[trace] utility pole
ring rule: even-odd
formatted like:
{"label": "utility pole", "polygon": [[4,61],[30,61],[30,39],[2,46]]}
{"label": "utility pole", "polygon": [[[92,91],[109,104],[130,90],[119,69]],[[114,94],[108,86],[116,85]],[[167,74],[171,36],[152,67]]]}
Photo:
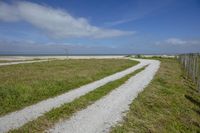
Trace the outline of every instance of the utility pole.
{"label": "utility pole", "polygon": [[69,52],[68,48],[65,48],[65,52],[66,58],[68,58]]}

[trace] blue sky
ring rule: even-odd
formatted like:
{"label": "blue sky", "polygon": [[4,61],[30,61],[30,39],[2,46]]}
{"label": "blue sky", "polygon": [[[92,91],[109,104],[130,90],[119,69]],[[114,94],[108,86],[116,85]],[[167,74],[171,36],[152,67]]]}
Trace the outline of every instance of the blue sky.
{"label": "blue sky", "polygon": [[139,53],[150,54],[160,54],[165,53],[172,54],[177,53],[200,52],[200,0],[83,0],[29,0],[23,1],[5,0],[0,2],[0,54],[64,54],[67,48],[70,54],[135,54]]}

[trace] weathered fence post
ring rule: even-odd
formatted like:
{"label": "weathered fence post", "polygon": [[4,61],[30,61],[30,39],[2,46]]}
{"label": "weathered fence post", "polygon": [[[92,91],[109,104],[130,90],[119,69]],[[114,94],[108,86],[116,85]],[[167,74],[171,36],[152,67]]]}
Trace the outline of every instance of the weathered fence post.
{"label": "weathered fence post", "polygon": [[197,88],[199,91],[200,93],[200,54],[183,54],[178,56],[180,57],[178,58],[180,63],[183,67],[185,71],[187,77],[190,77],[195,84],[197,84]]}

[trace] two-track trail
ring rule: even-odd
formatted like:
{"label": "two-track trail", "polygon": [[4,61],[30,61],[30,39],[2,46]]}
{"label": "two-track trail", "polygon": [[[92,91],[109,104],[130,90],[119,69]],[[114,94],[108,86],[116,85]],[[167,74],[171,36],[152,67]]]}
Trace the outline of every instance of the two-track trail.
{"label": "two-track trail", "polygon": [[99,87],[105,85],[105,84],[110,82],[121,78],[131,73],[136,70],[145,66],[152,63],[151,61],[139,59],[140,63],[137,65],[120,72],[115,73],[115,74],[108,76],[100,80],[90,83],[79,88],[73,89],[73,90],[60,95],[53,98],[50,98],[37,103],[37,104],[32,105],[24,108],[24,109],[10,113],[6,115],[0,117],[0,132],[6,132],[12,129],[14,129],[18,128],[22,126],[28,122],[36,119],[40,116],[54,108],[60,107],[61,106],[66,103],[72,102],[75,99],[89,92],[94,90]]}
{"label": "two-track trail", "polygon": [[48,130],[47,132],[64,133],[96,133],[109,132],[110,127],[114,126],[118,121],[122,120],[125,111],[128,111],[129,107],[129,106],[135,97],[136,98],[139,92],[141,92],[150,82],[159,68],[160,61],[150,60],[145,60],[150,63],[149,64],[147,68],[143,71],[132,77],[124,84],[119,87],[103,98],[93,104],[89,106],[85,109],[74,114],[70,119],[57,123],[53,128]]}

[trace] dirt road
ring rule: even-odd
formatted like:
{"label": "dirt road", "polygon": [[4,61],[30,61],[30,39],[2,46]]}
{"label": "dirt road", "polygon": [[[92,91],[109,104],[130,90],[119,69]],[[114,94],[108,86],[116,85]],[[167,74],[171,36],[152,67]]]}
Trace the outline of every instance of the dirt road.
{"label": "dirt road", "polygon": [[68,92],[56,97],[45,100],[38,103],[37,104],[26,107],[24,109],[14,112],[8,114],[4,116],[0,117],[0,132],[6,132],[12,129],[18,128],[22,126],[26,123],[35,119],[54,108],[60,107],[62,104],[71,102],[72,101],[76,98],[77,98],[101,86],[106,84],[107,83],[118,79],[123,77],[132,72],[150,63],[152,64],[152,62],[147,60],[143,60],[141,59],[139,64],[123,71],[121,72],[116,73],[110,76],[106,77],[102,79],[83,86],[81,87]]}
{"label": "dirt road", "polygon": [[59,122],[51,129],[46,132],[61,133],[96,133],[109,132],[110,127],[111,127],[121,120],[124,114],[123,112],[127,111],[129,109],[129,105],[132,101],[133,99],[137,97],[138,93],[142,91],[150,82],[153,78],[159,67],[159,61],[147,60],[150,64],[145,70],[136,75],[131,78],[124,84],[118,88],[113,91],[108,95],[98,101],[85,109],[76,113],[71,119]]}

